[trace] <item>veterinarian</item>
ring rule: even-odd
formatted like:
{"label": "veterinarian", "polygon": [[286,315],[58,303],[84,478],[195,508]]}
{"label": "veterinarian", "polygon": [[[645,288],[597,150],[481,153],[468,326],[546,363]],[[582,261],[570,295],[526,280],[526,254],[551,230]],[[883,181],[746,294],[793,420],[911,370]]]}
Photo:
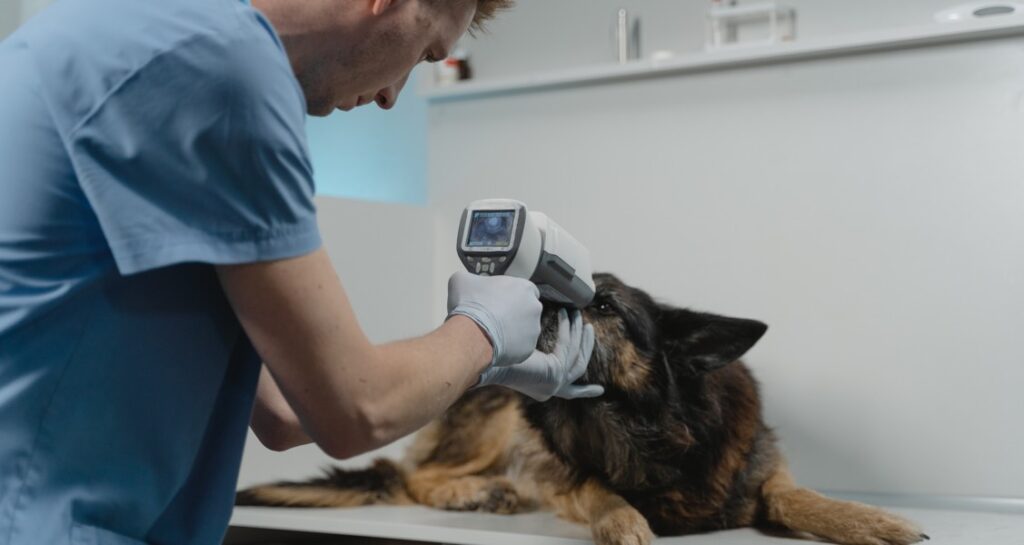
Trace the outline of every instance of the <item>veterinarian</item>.
{"label": "veterinarian", "polygon": [[454,274],[449,283],[449,320],[424,337],[375,346],[364,336],[320,240],[313,201],[313,180],[304,132],[305,114],[324,115],[374,102],[386,110],[394,105],[411,69],[419,62],[444,59],[461,34],[492,16],[510,0],[253,0],[252,5],[239,0],[81,0],[57,2],[0,44],[0,478],[0,543],[7,545],[219,544],[228,524],[247,423],[270,448],[281,449],[313,441],[331,456],[344,458],[384,445],[423,426],[474,385],[501,384],[540,399],[601,395],[601,387],[572,385],[585,369],[594,338],[578,316],[560,315],[559,345],[551,355],[536,352],[541,310],[536,287],[521,279]]}

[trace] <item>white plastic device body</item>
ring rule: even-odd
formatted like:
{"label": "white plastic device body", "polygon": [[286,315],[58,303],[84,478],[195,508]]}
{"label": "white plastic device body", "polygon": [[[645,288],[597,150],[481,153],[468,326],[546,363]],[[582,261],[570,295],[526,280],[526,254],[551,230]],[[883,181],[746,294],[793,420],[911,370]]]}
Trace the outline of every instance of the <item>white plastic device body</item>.
{"label": "white plastic device body", "polygon": [[527,210],[525,203],[511,199],[486,199],[473,202],[463,211],[460,223],[457,247],[458,256],[469,272],[484,275],[504,274],[530,280],[537,285],[544,299],[581,308],[587,305],[593,298],[595,289],[589,250],[567,231],[541,212]]}

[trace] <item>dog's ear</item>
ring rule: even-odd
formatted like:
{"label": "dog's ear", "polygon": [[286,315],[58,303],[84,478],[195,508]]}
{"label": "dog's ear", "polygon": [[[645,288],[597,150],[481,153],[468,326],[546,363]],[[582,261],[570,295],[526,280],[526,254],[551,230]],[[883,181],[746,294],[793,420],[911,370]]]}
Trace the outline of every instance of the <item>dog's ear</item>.
{"label": "dog's ear", "polygon": [[767,330],[767,324],[754,320],[733,318],[672,308],[662,308],[658,322],[662,350],[673,365],[682,366],[697,374],[713,370],[737,360],[755,344]]}

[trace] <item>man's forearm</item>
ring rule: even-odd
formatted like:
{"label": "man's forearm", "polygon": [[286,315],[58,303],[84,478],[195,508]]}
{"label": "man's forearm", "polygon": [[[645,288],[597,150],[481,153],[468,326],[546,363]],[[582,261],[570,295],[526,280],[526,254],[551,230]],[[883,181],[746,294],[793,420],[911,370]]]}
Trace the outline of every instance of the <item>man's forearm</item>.
{"label": "man's forearm", "polygon": [[321,249],[308,255],[276,261],[217,267],[221,282],[242,325],[306,433],[328,454],[342,459],[378,447],[416,429],[438,415],[476,380],[492,358],[490,341],[473,320],[458,315],[433,332],[417,339],[376,346],[371,343],[360,327],[343,288],[325,252]]}
{"label": "man's forearm", "polygon": [[[440,414],[466,390],[475,384],[481,371],[491,357],[490,345],[474,322],[464,316],[455,316],[435,331],[422,337],[376,346],[377,367],[383,372],[375,383],[363,382],[368,392],[364,392],[367,412],[375,418],[372,422],[373,448],[389,443],[422,427],[435,415]],[[251,426],[262,443],[270,449],[280,451],[313,442],[265,366],[261,372]]]}
{"label": "man's forearm", "polygon": [[490,362],[492,355],[490,343],[475,322],[463,316],[454,316],[433,332],[422,337],[377,346],[377,365],[382,367],[374,379],[376,384],[366,383],[368,395],[366,399],[374,433],[373,448],[389,443],[420,428],[441,413],[477,382],[480,374]]}
{"label": "man's forearm", "polygon": [[285,398],[266,366],[262,366],[257,391],[257,397],[251,420],[251,427],[261,443],[271,450],[282,451],[313,442],[304,430],[297,416]]}

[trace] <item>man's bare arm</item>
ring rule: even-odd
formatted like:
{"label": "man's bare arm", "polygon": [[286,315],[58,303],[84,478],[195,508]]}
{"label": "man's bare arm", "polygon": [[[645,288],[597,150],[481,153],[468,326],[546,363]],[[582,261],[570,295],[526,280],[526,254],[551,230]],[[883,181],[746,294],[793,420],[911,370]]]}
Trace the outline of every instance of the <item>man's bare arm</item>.
{"label": "man's bare arm", "polygon": [[378,346],[371,344],[358,324],[343,287],[323,249],[301,257],[269,262],[217,267],[221,282],[238,317],[305,432],[327,453],[341,459],[382,446],[421,427],[446,409],[476,381],[493,356],[489,341],[473,320],[455,315],[439,328],[424,337]]}
{"label": "man's bare arm", "polygon": [[257,390],[256,401],[253,411],[251,422],[251,427],[262,444],[271,450],[282,451],[312,442],[295,413],[284,397],[265,364],[261,369]]}

